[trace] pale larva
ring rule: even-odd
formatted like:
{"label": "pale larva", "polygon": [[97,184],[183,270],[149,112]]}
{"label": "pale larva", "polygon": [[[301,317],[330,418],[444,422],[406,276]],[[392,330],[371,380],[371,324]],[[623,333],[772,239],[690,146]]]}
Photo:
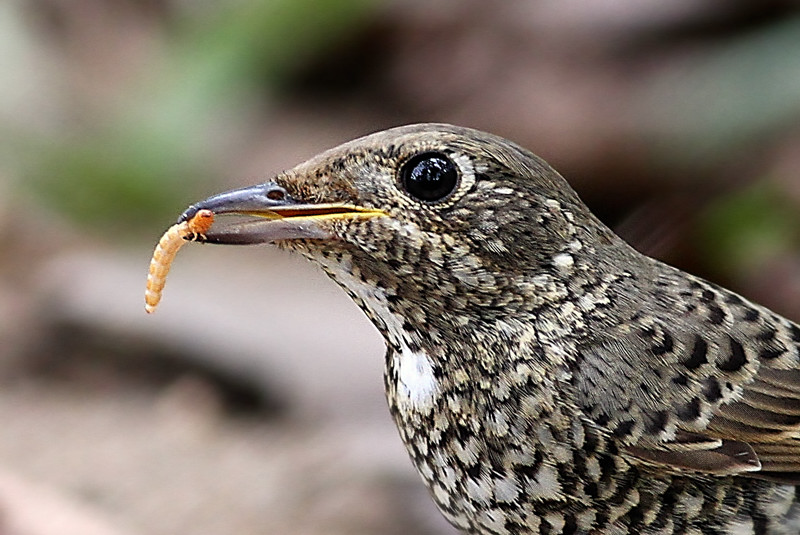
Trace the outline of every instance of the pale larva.
{"label": "pale larva", "polygon": [[155,249],[150,263],[145,294],[145,310],[148,314],[154,312],[161,298],[162,294],[171,265],[179,249],[189,240],[194,240],[204,235],[210,228],[214,221],[213,211],[204,209],[199,211],[189,219],[171,226],[160,239]]}

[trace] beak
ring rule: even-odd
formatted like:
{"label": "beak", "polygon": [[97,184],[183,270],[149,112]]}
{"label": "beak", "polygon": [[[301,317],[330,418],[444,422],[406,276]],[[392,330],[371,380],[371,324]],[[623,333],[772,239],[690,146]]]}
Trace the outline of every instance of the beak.
{"label": "beak", "polygon": [[336,220],[353,220],[387,216],[385,211],[341,203],[324,203],[316,204],[300,202],[292,198],[284,188],[273,182],[261,184],[218,194],[190,206],[179,218],[178,223],[191,219],[199,210],[206,209],[212,211],[215,216],[213,225],[198,241],[221,244],[255,244],[297,239],[330,239],[334,237],[329,226],[320,223]]}

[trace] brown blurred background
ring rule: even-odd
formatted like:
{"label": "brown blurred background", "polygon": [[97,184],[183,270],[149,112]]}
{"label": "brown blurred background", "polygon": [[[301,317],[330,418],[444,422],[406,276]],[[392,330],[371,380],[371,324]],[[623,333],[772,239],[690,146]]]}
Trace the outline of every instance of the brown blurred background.
{"label": "brown blurred background", "polygon": [[445,121],[491,131],[529,147],[560,170],[601,218],[642,251],[721,283],[798,321],[800,300],[800,3],[787,0],[640,0],[489,2],[482,0],[234,0],[14,0],[0,3],[0,525],[0,535],[227,534],[453,534],[432,507],[397,438],[382,397],[382,342],[359,311],[311,265],[267,248],[186,247],[181,253],[157,315],[145,317],[142,297],[147,264],[157,238],[186,205],[218,191],[257,182],[340,142],[383,128],[412,122]]}

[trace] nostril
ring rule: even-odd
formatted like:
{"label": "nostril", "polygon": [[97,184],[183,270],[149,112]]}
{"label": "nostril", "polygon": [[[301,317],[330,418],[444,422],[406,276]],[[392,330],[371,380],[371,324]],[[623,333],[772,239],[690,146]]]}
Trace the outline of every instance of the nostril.
{"label": "nostril", "polygon": [[266,195],[268,199],[276,201],[280,201],[284,200],[286,196],[286,192],[282,189],[274,189],[269,191]]}

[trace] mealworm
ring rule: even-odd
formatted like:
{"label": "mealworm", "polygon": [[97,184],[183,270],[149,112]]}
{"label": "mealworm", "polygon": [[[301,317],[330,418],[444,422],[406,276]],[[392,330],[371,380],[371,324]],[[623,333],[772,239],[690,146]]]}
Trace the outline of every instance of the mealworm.
{"label": "mealworm", "polygon": [[149,267],[145,295],[145,311],[153,314],[161,298],[162,294],[171,265],[180,248],[185,244],[187,240],[192,241],[204,236],[214,222],[214,215],[212,211],[204,209],[199,211],[189,219],[171,226],[161,237],[154,251]]}

